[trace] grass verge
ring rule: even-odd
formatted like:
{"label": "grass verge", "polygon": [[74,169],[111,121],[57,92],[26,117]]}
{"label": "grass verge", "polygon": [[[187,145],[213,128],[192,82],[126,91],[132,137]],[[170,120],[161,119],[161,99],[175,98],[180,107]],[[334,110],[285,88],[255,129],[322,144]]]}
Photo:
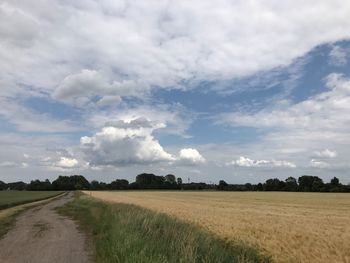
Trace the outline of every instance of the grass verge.
{"label": "grass verge", "polygon": [[17,211],[13,213],[12,213],[7,216],[3,217],[0,218],[0,239],[11,229],[15,222],[16,215],[17,216],[20,212],[21,211]]}
{"label": "grass verge", "polygon": [[162,214],[134,205],[118,203],[114,204],[96,200],[86,195],[77,194],[74,200],[63,207],[59,208],[59,212],[69,216],[77,221],[84,230],[91,234],[95,247],[96,262],[138,262],[147,263],[184,262],[188,263],[195,262],[270,262],[270,259],[262,256],[253,248],[238,242],[235,245],[229,244],[217,238],[210,233],[196,226]]}

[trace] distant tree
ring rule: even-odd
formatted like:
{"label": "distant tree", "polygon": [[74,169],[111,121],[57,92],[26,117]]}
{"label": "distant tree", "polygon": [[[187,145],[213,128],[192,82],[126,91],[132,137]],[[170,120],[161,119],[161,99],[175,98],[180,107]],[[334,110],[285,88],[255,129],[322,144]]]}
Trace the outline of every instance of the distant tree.
{"label": "distant tree", "polygon": [[182,182],[182,178],[178,177],[177,179],[177,183],[179,186],[182,185],[183,181]]}
{"label": "distant tree", "polygon": [[263,188],[263,184],[262,183],[258,183],[256,187],[257,191],[263,191],[264,189]]}
{"label": "distant tree", "polygon": [[44,181],[36,180],[32,180],[27,186],[27,190],[36,191],[45,191],[52,190],[52,186],[49,180],[47,179]]}
{"label": "distant tree", "polygon": [[73,175],[71,176],[59,176],[52,184],[52,188],[55,190],[85,190],[90,188],[90,183],[81,175]]}
{"label": "distant tree", "polygon": [[244,186],[245,189],[243,190],[248,191],[252,191],[253,189],[253,185],[249,183],[246,183]]}
{"label": "distant tree", "polygon": [[127,180],[123,179],[118,179],[116,180],[112,182],[111,181],[110,188],[112,190],[124,190],[128,189],[129,183]]}
{"label": "distant tree", "polygon": [[300,191],[310,192],[318,192],[323,190],[324,184],[321,178],[320,178],[316,176],[304,175],[298,178],[299,187]]}
{"label": "distant tree", "polygon": [[196,190],[211,189],[209,184],[208,186],[207,184],[202,182],[198,183],[195,183],[191,182],[193,183],[184,184],[182,185],[182,189],[187,190]]}
{"label": "distant tree", "polygon": [[2,181],[0,181],[0,190],[4,190],[7,189],[7,184]]}
{"label": "distant tree", "polygon": [[93,190],[102,190],[100,187],[100,182],[96,181],[98,180],[94,180],[90,182],[90,189]]}
{"label": "distant tree", "polygon": [[227,182],[223,180],[220,180],[217,188],[219,189],[217,190],[226,190],[226,189],[228,186]]}
{"label": "distant tree", "polygon": [[100,190],[107,190],[109,188],[107,183],[103,182],[98,183],[100,184],[99,188],[100,186]]}
{"label": "distant tree", "polygon": [[266,180],[265,185],[264,183],[264,187],[263,185],[265,191],[280,191],[283,186],[284,182],[281,181],[277,178],[273,178],[275,179],[270,179]]}
{"label": "distant tree", "polygon": [[339,180],[337,177],[333,177],[330,182],[331,185],[334,186],[339,186],[340,185]]}
{"label": "distant tree", "polygon": [[21,181],[17,182],[15,182],[9,183],[7,184],[7,188],[11,190],[16,190],[21,191],[26,189],[27,184]]}
{"label": "distant tree", "polygon": [[138,183],[134,182],[129,184],[129,189],[134,190],[140,189],[140,185]]}
{"label": "distant tree", "polygon": [[285,190],[288,191],[296,191],[298,190],[298,186],[297,179],[293,177],[288,177],[285,181]]}
{"label": "distant tree", "polygon": [[162,186],[164,186],[165,179],[163,176],[159,176],[152,174],[143,173],[136,176],[136,183],[142,188],[162,188]]}
{"label": "distant tree", "polygon": [[172,184],[175,184],[176,182],[176,178],[173,174],[169,174],[165,176],[165,182]]}

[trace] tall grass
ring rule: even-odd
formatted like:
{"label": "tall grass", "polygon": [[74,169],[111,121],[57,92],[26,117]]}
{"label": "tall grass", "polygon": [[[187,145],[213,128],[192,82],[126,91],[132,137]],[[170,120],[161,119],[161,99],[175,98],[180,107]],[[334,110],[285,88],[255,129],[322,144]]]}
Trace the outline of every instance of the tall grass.
{"label": "tall grass", "polygon": [[19,212],[15,212],[15,213],[2,217],[0,215],[0,239],[13,227],[15,223],[15,219]]}
{"label": "tall grass", "polygon": [[213,236],[209,233],[195,226],[163,214],[159,213],[133,205],[118,203],[114,204],[98,201],[85,195],[78,195],[75,200],[64,207],[60,209],[61,212],[76,219],[85,230],[92,234],[96,250],[96,262],[143,262],[141,263],[190,262],[268,262],[269,260],[258,255],[256,250],[243,244],[229,245],[223,241]]}

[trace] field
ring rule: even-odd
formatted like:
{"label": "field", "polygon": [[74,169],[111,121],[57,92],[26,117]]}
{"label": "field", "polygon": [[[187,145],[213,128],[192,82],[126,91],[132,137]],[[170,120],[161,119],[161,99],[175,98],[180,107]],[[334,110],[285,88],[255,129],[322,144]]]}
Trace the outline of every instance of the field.
{"label": "field", "polygon": [[228,241],[234,243],[239,239],[258,247],[263,254],[269,255],[277,262],[350,262],[350,194],[316,193],[253,192],[163,192],[159,191],[111,192],[91,192],[87,191],[84,193],[106,201],[134,204],[167,214],[194,223]]}
{"label": "field", "polygon": [[57,191],[0,191],[0,209],[3,209],[18,205],[36,201],[41,200],[58,195],[59,194],[63,192]]}
{"label": "field", "polygon": [[167,263],[184,262],[188,263],[202,262],[213,263],[222,262],[233,263],[231,262],[244,263],[272,262],[270,259],[259,254],[256,249],[241,242],[230,244],[215,236],[202,228],[167,215],[137,206],[129,204],[115,203],[107,203],[85,195],[76,195],[74,201],[58,209],[60,213],[73,218],[88,235],[92,237],[95,250],[95,262],[101,263],[108,262],[120,262]]}

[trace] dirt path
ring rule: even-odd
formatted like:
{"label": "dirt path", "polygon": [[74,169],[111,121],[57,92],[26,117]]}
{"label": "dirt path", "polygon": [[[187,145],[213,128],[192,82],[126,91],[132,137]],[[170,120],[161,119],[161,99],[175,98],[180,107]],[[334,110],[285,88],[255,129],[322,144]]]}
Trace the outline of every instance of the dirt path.
{"label": "dirt path", "polygon": [[79,232],[75,223],[69,219],[61,216],[53,209],[63,205],[72,199],[72,193],[71,193],[44,205],[27,210],[18,216],[15,227],[6,234],[0,241],[0,263],[53,263],[60,262],[69,263],[92,262],[89,258],[89,254],[86,250],[86,242],[84,236]]}

